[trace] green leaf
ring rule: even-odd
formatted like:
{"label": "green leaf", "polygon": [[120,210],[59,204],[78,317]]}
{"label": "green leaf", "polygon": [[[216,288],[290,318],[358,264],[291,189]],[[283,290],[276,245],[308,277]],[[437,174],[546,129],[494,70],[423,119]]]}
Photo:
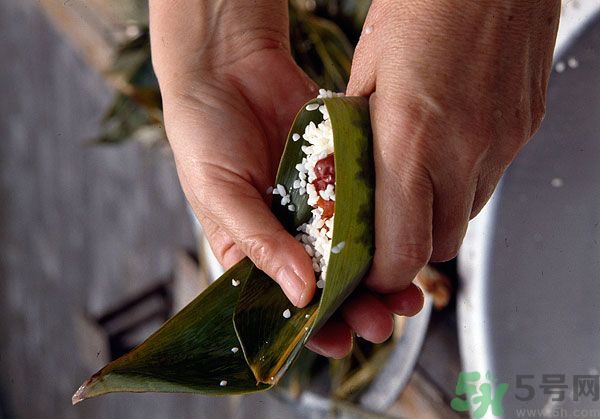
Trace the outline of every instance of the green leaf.
{"label": "green leaf", "polygon": [[[371,130],[367,98],[347,98],[315,99],[309,103],[325,104],[330,115],[334,136],[336,183],[336,199],[333,244],[346,243],[341,252],[330,255],[326,285],[306,308],[297,309],[287,299],[277,284],[246,258],[229,270],[191,303],[167,322],[146,341],[129,353],[109,364],[84,383],[73,397],[73,402],[115,391],[195,392],[209,394],[237,394],[265,390],[279,381],[297,357],[306,341],[335,311],[354,289],[370,267],[373,253],[373,230],[374,182],[371,143]],[[305,140],[291,141],[292,133],[302,134],[307,123],[321,121],[321,112],[308,111],[303,107],[293,124],[275,181],[285,186],[297,211],[292,212],[280,204],[280,197],[274,196],[272,210],[287,230],[295,236],[298,226],[307,221],[311,216],[306,196],[300,196],[292,185],[297,176],[295,166],[303,157],[302,146]],[[293,315],[285,319],[283,312],[289,309]]]}

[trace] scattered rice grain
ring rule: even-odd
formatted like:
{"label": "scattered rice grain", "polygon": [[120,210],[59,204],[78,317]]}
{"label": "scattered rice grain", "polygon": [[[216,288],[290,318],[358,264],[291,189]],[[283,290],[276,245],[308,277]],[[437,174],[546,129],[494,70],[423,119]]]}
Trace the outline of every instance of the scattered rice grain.
{"label": "scattered rice grain", "polygon": [[345,246],[345,242],[343,241],[341,242],[340,242],[335,246],[331,248],[331,253],[337,254],[341,252]]}
{"label": "scattered rice grain", "polygon": [[567,63],[569,67],[569,68],[574,69],[578,67],[579,65],[579,63],[577,59],[573,57],[572,57],[568,59]]}
{"label": "scattered rice grain", "polygon": [[282,196],[288,195],[287,194],[286,188],[282,185],[280,184],[278,184],[276,185],[278,193]]}

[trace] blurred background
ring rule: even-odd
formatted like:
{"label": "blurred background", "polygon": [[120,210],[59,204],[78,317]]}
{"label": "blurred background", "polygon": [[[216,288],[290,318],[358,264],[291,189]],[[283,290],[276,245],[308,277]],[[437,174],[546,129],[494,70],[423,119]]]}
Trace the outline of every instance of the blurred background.
{"label": "blurred background", "polygon": [[[0,4],[0,368],[0,418],[233,418],[376,417],[442,418],[465,417],[449,408],[461,369],[490,370],[507,382],[526,368],[541,373],[551,369],[591,369],[600,364],[593,348],[598,345],[597,308],[566,317],[561,310],[548,326],[546,308],[565,294],[571,298],[565,306],[596,307],[597,273],[597,212],[600,207],[597,136],[600,104],[600,28],[597,12],[600,0],[564,1],[563,20],[549,95],[548,117],[536,140],[513,165],[491,203],[472,227],[457,261],[428,267],[417,278],[428,297],[424,311],[414,319],[398,319],[394,337],[377,348],[360,340],[349,358],[334,362],[306,353],[279,390],[258,395],[212,398],[197,395],[113,394],[71,407],[71,395],[86,377],[140,342],[206,287],[218,272],[180,188],[162,126],[160,95],[150,61],[145,0],[3,0]],[[358,0],[294,0],[289,3],[293,55],[308,74],[324,88],[344,91],[354,47],[370,2]],[[571,273],[575,265],[582,285],[574,291],[553,287]],[[561,342],[569,336],[581,352],[577,365],[572,365]],[[540,352],[540,342],[549,332],[556,338]],[[538,403],[546,407],[548,398],[542,393]],[[515,352],[501,350],[507,345],[520,348]],[[571,160],[578,169],[563,164]],[[576,205],[584,195],[586,204]]]}

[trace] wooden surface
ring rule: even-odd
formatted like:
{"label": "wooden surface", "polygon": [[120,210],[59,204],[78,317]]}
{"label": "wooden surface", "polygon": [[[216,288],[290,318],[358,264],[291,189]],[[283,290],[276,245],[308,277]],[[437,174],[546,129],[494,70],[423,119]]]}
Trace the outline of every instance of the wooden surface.
{"label": "wooden surface", "polygon": [[[97,133],[97,123],[112,94],[99,75],[83,62],[82,57],[47,20],[34,0],[5,0],[0,3],[0,88],[2,92],[0,107],[0,329],[0,418],[145,418],[296,418],[290,407],[267,394],[227,398],[213,398],[185,395],[112,395],[71,407],[70,396],[80,383],[107,360],[106,342],[90,320],[175,271],[185,271],[180,276],[192,276],[188,262],[181,262],[182,251],[194,245],[184,201],[170,157],[134,143],[112,147],[89,146],[86,142]],[[435,317],[415,374],[404,395],[389,413],[393,417],[430,418],[427,412],[437,411],[440,417],[451,417],[447,407],[459,368],[455,326],[452,310]],[[176,280],[176,294],[191,284]]]}

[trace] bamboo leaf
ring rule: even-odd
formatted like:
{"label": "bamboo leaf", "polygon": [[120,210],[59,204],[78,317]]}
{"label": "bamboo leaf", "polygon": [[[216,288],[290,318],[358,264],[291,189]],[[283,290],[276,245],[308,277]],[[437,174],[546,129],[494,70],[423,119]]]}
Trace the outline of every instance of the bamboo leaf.
{"label": "bamboo leaf", "polygon": [[[257,384],[251,371],[248,367],[240,350],[234,353],[231,348],[239,348],[239,343],[232,322],[233,311],[242,286],[232,286],[232,280],[240,281],[240,285],[245,282],[253,269],[253,265],[248,259],[244,259],[228,271],[192,302],[166,323],[154,334],[134,350],[106,366],[83,384],[73,397],[74,404],[87,398],[111,392],[125,391],[134,392],[199,392],[211,394],[236,394],[267,389],[269,386]],[[221,386],[223,380],[227,380],[227,385]]]}
{"label": "bamboo leaf", "polygon": [[[137,348],[103,368],[82,385],[73,397],[73,402],[115,391],[198,392],[208,394],[237,394],[265,390],[278,382],[293,363],[309,338],[335,311],[354,289],[369,268],[373,253],[373,172],[370,123],[367,98],[347,98],[315,99],[310,102],[327,106],[333,128],[336,178],[336,196],[333,244],[346,243],[341,252],[330,255],[326,285],[306,308],[298,309],[292,306],[276,283],[246,259],[233,267]],[[304,141],[292,141],[292,133],[303,133],[306,124],[321,122],[321,112],[307,111],[304,106],[293,124],[275,182],[285,186],[297,211],[290,211],[274,196],[272,210],[287,230],[295,236],[297,227],[310,219],[311,211],[305,195],[299,195],[292,185],[297,176],[295,166],[303,157],[302,146]],[[283,316],[284,310],[291,310],[290,319]]]}

